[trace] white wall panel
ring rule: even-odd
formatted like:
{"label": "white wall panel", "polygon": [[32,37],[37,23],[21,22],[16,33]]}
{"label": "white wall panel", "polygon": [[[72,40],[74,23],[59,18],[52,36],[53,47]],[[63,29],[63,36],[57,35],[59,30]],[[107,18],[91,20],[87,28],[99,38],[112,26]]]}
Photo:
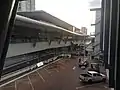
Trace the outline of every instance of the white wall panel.
{"label": "white wall panel", "polygon": [[[8,57],[10,57],[23,54],[33,52],[42,50],[50,48],[54,48],[59,47],[69,46],[70,44],[70,42],[68,42],[65,44],[62,40],[60,44],[57,43],[59,42],[54,41],[52,42],[51,43],[49,46],[48,42],[38,42],[34,48],[32,43],[24,43],[10,44],[8,49],[7,56]],[[81,43],[79,42],[81,41],[77,42],[75,43]]]}

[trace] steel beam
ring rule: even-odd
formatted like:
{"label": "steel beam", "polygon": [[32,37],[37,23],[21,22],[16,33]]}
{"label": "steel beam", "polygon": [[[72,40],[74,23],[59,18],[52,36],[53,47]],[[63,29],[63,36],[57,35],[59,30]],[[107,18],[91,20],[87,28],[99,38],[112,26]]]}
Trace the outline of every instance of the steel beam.
{"label": "steel beam", "polygon": [[7,51],[9,43],[10,36],[14,21],[14,20],[16,13],[18,1],[16,0],[2,0],[0,4],[0,11],[2,12],[0,16],[0,23],[1,21],[0,30],[0,76],[1,76],[4,64]]}

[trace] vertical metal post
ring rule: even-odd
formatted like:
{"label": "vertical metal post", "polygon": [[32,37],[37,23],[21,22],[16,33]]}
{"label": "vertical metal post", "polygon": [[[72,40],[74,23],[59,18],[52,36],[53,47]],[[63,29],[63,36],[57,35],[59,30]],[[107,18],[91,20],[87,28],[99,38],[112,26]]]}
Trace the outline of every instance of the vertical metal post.
{"label": "vertical metal post", "polygon": [[118,1],[117,8],[118,6],[117,19],[117,32],[116,37],[117,35],[116,44],[116,54],[115,58],[116,56],[115,63],[115,90],[120,90],[120,84],[119,86],[120,82],[120,26],[119,28],[120,24],[119,22],[120,16],[120,1],[118,0],[116,1]]}
{"label": "vertical metal post", "polygon": [[108,66],[108,54],[109,40],[109,28],[110,24],[109,26],[110,22],[109,24],[110,20],[110,0],[106,0],[106,5],[105,12],[106,10],[105,15],[105,30],[104,43],[104,57],[105,67],[107,70]]}
{"label": "vertical metal post", "polygon": [[31,3],[32,5],[31,1],[32,0],[30,0],[29,4],[30,2],[30,13],[32,11],[32,7]]}
{"label": "vertical metal post", "polygon": [[109,72],[109,86],[110,88],[114,88],[115,86],[115,63],[116,49],[116,42],[117,28],[117,21],[118,17],[117,19],[118,7],[118,0],[111,0],[111,9],[110,13],[111,11],[110,15],[111,13],[110,17],[111,15],[110,19],[111,17],[110,22],[110,33],[109,34],[110,38],[108,39],[110,39],[109,46],[109,67],[110,65]]}
{"label": "vertical metal post", "polygon": [[85,58],[85,35],[84,37],[84,41],[83,39],[84,43],[84,54],[83,61]]}
{"label": "vertical metal post", "polygon": [[0,30],[0,77],[2,73],[2,71],[4,64],[5,59],[8,47],[10,38],[10,34],[13,26],[14,20],[16,14],[18,1],[16,0],[2,0],[0,4],[0,10],[2,13],[1,12],[0,23],[1,21]]}
{"label": "vertical metal post", "polygon": [[103,50],[103,35],[104,23],[104,7],[105,5],[104,4],[105,0],[102,0],[101,15],[101,23],[100,36],[100,47],[101,53]]}

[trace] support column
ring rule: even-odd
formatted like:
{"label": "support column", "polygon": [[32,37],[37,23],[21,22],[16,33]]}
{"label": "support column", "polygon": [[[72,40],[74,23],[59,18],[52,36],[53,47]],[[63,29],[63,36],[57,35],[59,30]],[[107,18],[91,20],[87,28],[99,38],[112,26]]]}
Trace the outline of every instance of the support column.
{"label": "support column", "polygon": [[110,0],[106,0],[106,4],[105,13],[105,28],[104,41],[104,60],[106,70],[108,67],[108,55],[109,41],[109,30],[110,22],[109,24],[110,20]]}
{"label": "support column", "polygon": [[116,47],[116,54],[115,58],[116,56],[115,63],[115,90],[120,90],[120,26],[119,28],[120,24],[119,22],[120,16],[120,1],[118,0],[118,5],[117,3],[118,9],[117,17],[118,15],[117,20],[117,33],[116,37],[117,35],[116,44],[117,44]]}
{"label": "support column", "polygon": [[110,15],[110,30],[109,37],[110,35],[109,42],[109,52],[108,56],[110,57],[108,57],[109,63],[109,67],[110,65],[109,70],[109,86],[110,88],[114,88],[115,86],[115,61],[116,57],[115,59],[116,53],[116,41],[117,29],[117,25],[118,17],[117,19],[118,7],[118,0],[111,0],[111,4]]}
{"label": "support column", "polygon": [[2,0],[0,4],[0,10],[2,13],[1,12],[0,23],[1,21],[0,25],[1,23],[0,28],[0,77],[2,73],[2,71],[4,64],[5,59],[8,48],[10,37],[11,32],[13,25],[17,9],[18,1],[19,0]]}
{"label": "support column", "polygon": [[102,0],[101,15],[101,22],[100,35],[100,50],[103,51],[103,35],[104,23],[104,12],[105,0]]}

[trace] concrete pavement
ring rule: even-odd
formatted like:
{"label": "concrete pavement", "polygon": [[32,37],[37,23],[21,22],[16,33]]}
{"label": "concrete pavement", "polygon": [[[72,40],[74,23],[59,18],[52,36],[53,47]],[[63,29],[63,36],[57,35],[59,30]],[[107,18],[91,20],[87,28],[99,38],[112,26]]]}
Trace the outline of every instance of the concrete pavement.
{"label": "concrete pavement", "polygon": [[49,65],[28,75],[11,83],[0,88],[0,90],[108,90],[107,85],[103,83],[99,83],[90,85],[81,83],[79,79],[79,77],[78,79],[80,73],[84,72],[83,70],[78,67],[78,63],[77,58],[75,59],[66,59],[60,60],[57,62],[56,62],[49,66]]}

